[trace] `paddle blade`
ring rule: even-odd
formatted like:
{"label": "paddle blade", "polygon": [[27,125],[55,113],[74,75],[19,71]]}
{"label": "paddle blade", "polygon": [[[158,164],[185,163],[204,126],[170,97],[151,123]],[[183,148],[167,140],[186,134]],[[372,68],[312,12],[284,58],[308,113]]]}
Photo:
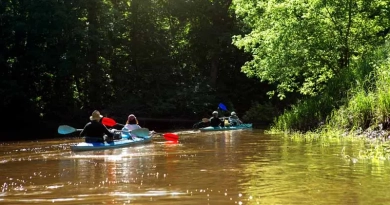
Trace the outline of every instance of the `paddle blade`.
{"label": "paddle blade", "polygon": [[133,130],[130,132],[138,137],[146,137],[150,135],[149,129],[145,128],[141,128]]}
{"label": "paddle blade", "polygon": [[102,125],[103,124],[107,126],[112,127],[116,125],[117,124],[115,120],[111,119],[112,118],[103,117],[102,121]]}
{"label": "paddle blade", "polygon": [[227,111],[227,110],[226,106],[222,103],[219,103],[219,108],[225,111]]}
{"label": "paddle blade", "polygon": [[70,126],[66,125],[62,125],[58,127],[58,133],[61,134],[69,134],[77,131],[78,130]]}
{"label": "paddle blade", "polygon": [[166,140],[171,141],[176,141],[180,138],[179,137],[177,134],[171,133],[167,133],[163,134],[163,136]]}

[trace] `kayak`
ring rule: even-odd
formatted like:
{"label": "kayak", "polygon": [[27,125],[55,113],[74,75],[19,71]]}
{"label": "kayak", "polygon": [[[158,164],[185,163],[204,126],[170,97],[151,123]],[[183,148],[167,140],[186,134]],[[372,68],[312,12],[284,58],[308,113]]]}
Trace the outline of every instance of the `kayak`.
{"label": "kayak", "polygon": [[252,128],[252,123],[246,123],[248,124],[243,124],[236,126],[219,127],[213,127],[209,126],[209,127],[200,128],[198,129],[202,132],[213,131],[220,131],[235,130],[248,129]]}
{"label": "kayak", "polygon": [[133,139],[125,139],[115,140],[112,142],[103,142],[105,143],[99,142],[90,143],[84,142],[78,143],[74,145],[71,145],[70,148],[73,151],[85,151],[96,150],[111,149],[116,148],[127,147],[135,145],[148,143],[152,141],[152,136],[145,136],[141,138],[137,137]]}

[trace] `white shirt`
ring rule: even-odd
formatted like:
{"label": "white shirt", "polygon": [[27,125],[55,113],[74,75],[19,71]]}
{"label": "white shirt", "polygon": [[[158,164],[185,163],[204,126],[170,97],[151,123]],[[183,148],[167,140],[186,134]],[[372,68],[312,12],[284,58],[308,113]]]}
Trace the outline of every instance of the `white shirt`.
{"label": "white shirt", "polygon": [[127,124],[123,127],[125,128],[129,131],[141,128],[139,125],[135,124]]}
{"label": "white shirt", "polygon": [[132,139],[133,137],[137,137],[131,133],[128,132],[130,131],[141,128],[139,125],[135,124],[126,124],[122,129],[122,131],[126,131],[127,132],[122,132],[122,138]]}

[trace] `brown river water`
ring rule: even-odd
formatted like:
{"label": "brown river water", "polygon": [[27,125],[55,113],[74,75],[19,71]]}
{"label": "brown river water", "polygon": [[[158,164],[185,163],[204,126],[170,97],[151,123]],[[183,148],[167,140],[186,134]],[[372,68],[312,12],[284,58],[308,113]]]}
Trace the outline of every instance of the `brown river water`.
{"label": "brown river water", "polygon": [[181,133],[179,143],[168,142],[157,135],[151,143],[130,147],[98,151],[72,152],[69,148],[70,144],[83,141],[79,138],[65,138],[34,141],[6,142],[0,144],[0,204],[155,204],[162,205],[229,204],[233,205],[282,204],[390,204],[390,167],[388,161],[364,161],[352,156],[358,156],[363,143],[351,141],[319,142],[293,141],[286,137],[264,134],[263,130],[254,129],[250,130],[201,133]]}

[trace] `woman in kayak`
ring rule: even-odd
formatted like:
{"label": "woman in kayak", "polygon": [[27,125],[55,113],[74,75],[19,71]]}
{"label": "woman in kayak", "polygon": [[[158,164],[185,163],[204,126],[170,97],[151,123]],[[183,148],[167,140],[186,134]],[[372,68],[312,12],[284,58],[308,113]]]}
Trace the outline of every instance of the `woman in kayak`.
{"label": "woman in kayak", "polygon": [[[98,110],[95,110],[90,117],[91,121],[87,123],[82,131],[81,130],[80,136],[85,136],[85,142],[89,143],[92,142],[103,142],[106,140],[107,142],[111,142],[113,139],[113,133],[110,132],[100,121],[103,116],[102,116]],[[105,135],[107,136],[105,140],[105,136]]]}
{"label": "woman in kayak", "polygon": [[135,115],[134,114],[130,114],[128,117],[125,125],[124,128],[126,128],[130,131],[132,130],[141,128],[142,127],[137,124],[139,124],[137,119]]}
{"label": "woman in kayak", "polygon": [[231,116],[229,117],[229,121],[231,126],[237,126],[243,123],[242,122],[238,117],[237,114],[233,111],[232,113],[231,111]]}
{"label": "woman in kayak", "polygon": [[210,118],[210,126],[215,127],[224,126],[224,122],[218,117],[218,113],[219,112],[215,111],[211,114],[213,114],[213,117]]}
{"label": "woman in kayak", "polygon": [[138,125],[138,121],[135,115],[134,114],[130,114],[128,117],[128,118],[125,125],[121,130],[126,132],[122,132],[122,138],[131,138],[136,137],[131,134],[130,131],[141,128],[142,127]]}

